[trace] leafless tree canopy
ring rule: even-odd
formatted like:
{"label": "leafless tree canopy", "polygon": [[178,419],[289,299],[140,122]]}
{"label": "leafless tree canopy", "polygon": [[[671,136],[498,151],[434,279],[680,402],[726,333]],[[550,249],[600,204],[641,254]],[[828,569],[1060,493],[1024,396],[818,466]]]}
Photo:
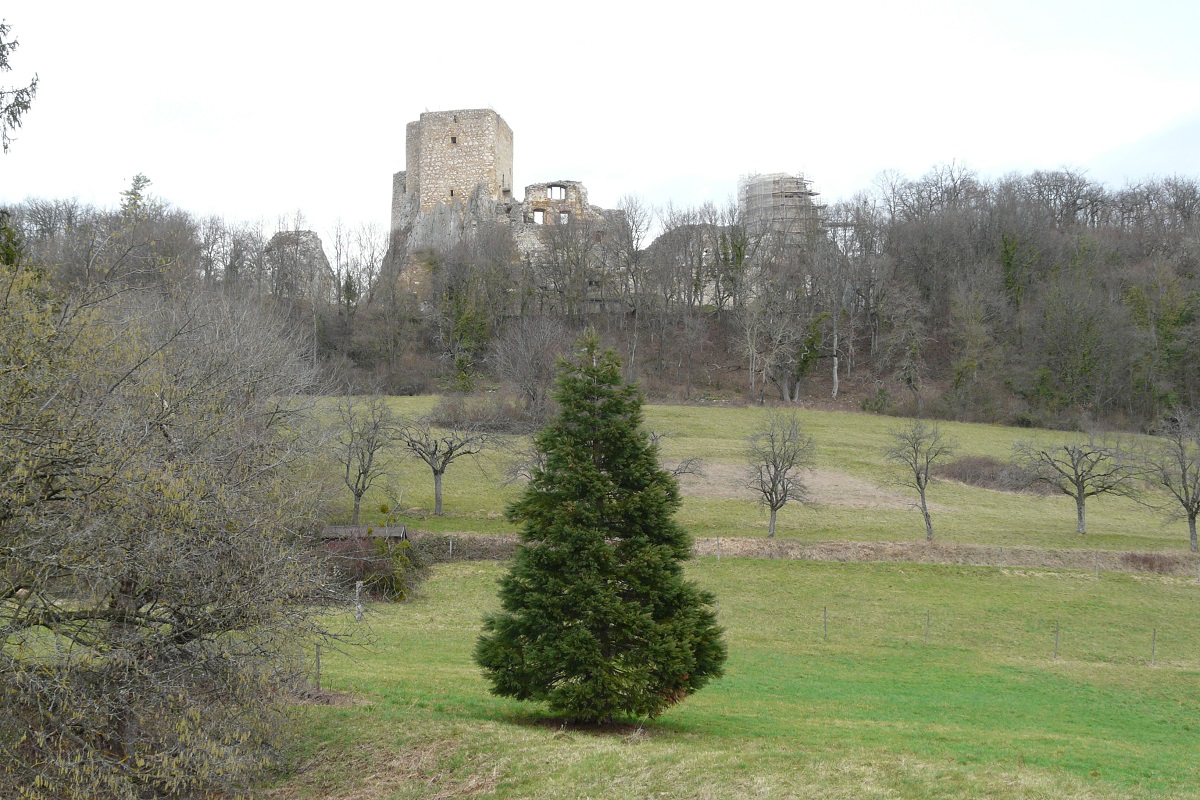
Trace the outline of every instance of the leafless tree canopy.
{"label": "leafless tree canopy", "polygon": [[927,541],[933,541],[933,530],[927,500],[927,490],[936,465],[954,452],[955,446],[944,434],[937,423],[919,419],[914,419],[890,433],[892,444],[885,452],[887,459],[902,469],[900,484],[916,491],[924,520]]}
{"label": "leafless tree canopy", "polygon": [[427,465],[431,470],[434,479],[435,495],[435,514],[439,516],[443,514],[442,493],[442,477],[453,462],[465,456],[474,456],[490,445],[493,437],[489,432],[458,427],[439,431],[428,420],[417,420],[403,425],[398,430],[396,436],[408,449],[412,455]]}
{"label": "leafless tree canopy", "polygon": [[1026,441],[1017,443],[1014,447],[1015,460],[1029,481],[1043,484],[1075,500],[1077,513],[1077,533],[1086,534],[1086,499],[1104,494],[1131,495],[1136,489],[1137,467],[1119,441],[1087,436],[1060,445],[1044,445]]}
{"label": "leafless tree canopy", "polygon": [[317,521],[321,496],[303,476],[312,437],[305,404],[296,393],[311,385],[310,365],[296,355],[283,330],[256,310],[210,297],[188,299],[141,293],[58,295],[40,273],[6,265],[0,268],[0,681],[0,796],[21,798],[195,796],[241,790],[271,759],[282,692],[297,671],[302,646],[317,632],[315,601],[325,598],[323,572],[304,543]]}
{"label": "leafless tree canopy", "polygon": [[805,501],[807,493],[801,474],[812,469],[815,447],[813,439],[802,431],[798,417],[794,412],[787,413],[774,411],[768,414],[765,427],[748,437],[748,486],[758,494],[760,503],[768,508],[770,514],[769,537],[774,537],[777,512],[791,500]]}
{"label": "leafless tree canopy", "polygon": [[1189,527],[1190,545],[1192,552],[1200,551],[1197,535],[1197,518],[1200,514],[1200,425],[1194,412],[1177,409],[1173,415],[1161,423],[1158,436],[1145,452],[1143,459],[1144,476],[1150,483],[1165,491],[1167,498],[1165,503],[1154,503],[1172,518],[1186,519]]}
{"label": "leafless tree canopy", "polygon": [[553,403],[551,396],[558,361],[569,348],[570,337],[562,320],[548,315],[520,317],[509,322],[502,336],[494,343],[489,359],[495,374],[512,386],[524,407],[530,423],[536,426],[542,425],[550,416]]}
{"label": "leafless tree canopy", "polygon": [[358,525],[362,498],[378,478],[387,472],[380,455],[396,437],[396,420],[385,397],[379,395],[355,396],[347,394],[339,400],[336,409],[338,424],[337,454],[344,471],[344,482],[355,498],[351,525]]}

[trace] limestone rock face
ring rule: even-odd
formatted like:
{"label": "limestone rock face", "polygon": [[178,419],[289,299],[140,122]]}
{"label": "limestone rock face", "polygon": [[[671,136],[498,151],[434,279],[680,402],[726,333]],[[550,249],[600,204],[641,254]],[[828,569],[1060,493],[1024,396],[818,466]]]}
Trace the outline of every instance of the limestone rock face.
{"label": "limestone rock face", "polygon": [[313,282],[327,284],[333,279],[330,262],[324,252],[321,240],[316,232],[308,230],[277,231],[267,244],[264,255],[272,276],[273,290],[279,296],[304,294]]}

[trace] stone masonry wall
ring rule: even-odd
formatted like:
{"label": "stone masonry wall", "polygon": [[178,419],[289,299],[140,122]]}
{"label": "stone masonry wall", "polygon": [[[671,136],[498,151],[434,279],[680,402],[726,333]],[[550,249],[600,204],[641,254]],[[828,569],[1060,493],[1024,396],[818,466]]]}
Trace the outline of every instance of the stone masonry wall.
{"label": "stone masonry wall", "polygon": [[430,211],[440,203],[452,203],[470,198],[481,183],[486,189],[486,193],[496,200],[504,198],[506,188],[511,196],[513,138],[511,128],[493,111],[484,109],[423,113],[417,124],[416,164],[408,163],[408,193],[416,192],[419,196],[419,209],[424,212]]}

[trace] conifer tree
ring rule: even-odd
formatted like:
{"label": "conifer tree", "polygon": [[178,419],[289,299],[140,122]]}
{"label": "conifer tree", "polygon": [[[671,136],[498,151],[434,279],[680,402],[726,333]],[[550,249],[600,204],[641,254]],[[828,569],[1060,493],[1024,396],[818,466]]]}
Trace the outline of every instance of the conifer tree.
{"label": "conifer tree", "polygon": [[556,395],[561,414],[534,441],[545,457],[522,495],[508,510],[510,519],[523,524],[522,543],[509,574],[500,582],[501,611],[486,618],[475,656],[496,695],[546,702],[552,711],[582,722],[606,722],[623,715],[653,717],[721,675],[726,650],[713,608],[714,597],[683,578],[682,562],[690,556],[691,536],[672,519],[681,502],[676,478],[658,463],[656,447],[643,429],[640,391],[622,380],[619,360],[611,350],[600,353],[598,339],[592,333],[582,338],[579,362],[561,363]]}

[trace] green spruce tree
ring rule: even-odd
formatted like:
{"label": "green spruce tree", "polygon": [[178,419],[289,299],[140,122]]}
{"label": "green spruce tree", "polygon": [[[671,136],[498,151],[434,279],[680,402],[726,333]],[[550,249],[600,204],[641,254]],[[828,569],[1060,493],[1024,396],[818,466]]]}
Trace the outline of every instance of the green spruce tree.
{"label": "green spruce tree", "polygon": [[690,556],[691,538],[672,518],[681,502],[676,478],[658,464],[656,447],[642,428],[641,393],[621,379],[620,362],[612,351],[601,352],[595,335],[583,337],[579,362],[561,364],[556,396],[562,412],[534,441],[545,458],[520,499],[509,508],[510,519],[523,524],[522,543],[510,572],[501,582],[502,611],[487,617],[474,655],[497,695],[547,703],[552,711],[581,722],[607,722],[618,716],[653,717],[721,675],[726,652],[711,596],[683,578],[682,562]]}

